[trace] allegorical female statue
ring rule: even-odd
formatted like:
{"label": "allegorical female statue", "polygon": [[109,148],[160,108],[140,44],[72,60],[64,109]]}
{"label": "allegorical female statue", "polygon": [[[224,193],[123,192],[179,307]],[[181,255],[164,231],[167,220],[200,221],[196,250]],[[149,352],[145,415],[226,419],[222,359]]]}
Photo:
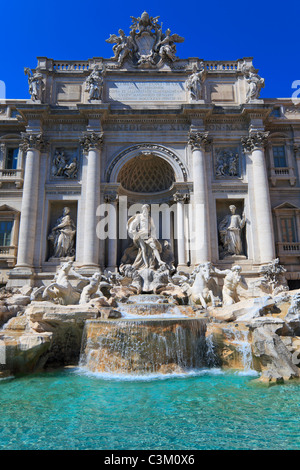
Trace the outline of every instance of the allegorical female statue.
{"label": "allegorical female statue", "polygon": [[246,222],[244,212],[241,217],[236,213],[236,206],[230,204],[229,208],[230,214],[226,216],[220,223],[218,228],[222,247],[224,251],[224,255],[243,255],[243,250],[241,232]]}
{"label": "allegorical female statue", "polygon": [[59,217],[48,238],[53,244],[54,249],[53,258],[74,258],[75,254],[75,243],[76,227],[73,221],[70,216],[70,207],[64,207],[62,216]]}

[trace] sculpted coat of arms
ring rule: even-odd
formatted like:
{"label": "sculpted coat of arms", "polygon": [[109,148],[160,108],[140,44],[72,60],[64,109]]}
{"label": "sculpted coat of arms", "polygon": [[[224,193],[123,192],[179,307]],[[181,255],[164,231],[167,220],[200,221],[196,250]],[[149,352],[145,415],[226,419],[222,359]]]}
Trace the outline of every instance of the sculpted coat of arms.
{"label": "sculpted coat of arms", "polygon": [[129,36],[126,35],[122,29],[118,30],[119,36],[113,34],[105,41],[113,45],[114,56],[111,58],[116,61],[118,66],[122,67],[125,61],[130,61],[133,66],[146,68],[159,67],[166,63],[170,65],[180,59],[176,55],[176,43],[184,42],[184,38],[176,34],[172,34],[169,28],[163,34],[162,26],[158,24],[159,16],[155,17],[150,17],[148,13],[144,12],[139,18],[131,17],[132,23]]}

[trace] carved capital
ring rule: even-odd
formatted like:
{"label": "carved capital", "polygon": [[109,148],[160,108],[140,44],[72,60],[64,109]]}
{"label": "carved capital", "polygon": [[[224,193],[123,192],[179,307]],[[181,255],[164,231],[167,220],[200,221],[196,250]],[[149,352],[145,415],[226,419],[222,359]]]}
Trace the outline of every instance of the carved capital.
{"label": "carved capital", "polygon": [[80,142],[85,152],[87,152],[91,149],[101,149],[103,144],[103,134],[95,133],[96,132],[92,132],[88,133],[85,133],[80,140]]}
{"label": "carved capital", "polygon": [[267,143],[269,132],[264,132],[258,131],[260,132],[256,132],[250,133],[248,137],[242,137],[241,140],[244,152],[249,153],[251,153],[253,150],[260,149],[264,148]]}
{"label": "carved capital", "polygon": [[20,148],[22,151],[26,153],[29,149],[34,149],[40,151],[42,151],[46,149],[47,145],[47,143],[44,139],[42,133],[37,134],[23,133],[21,135],[22,139],[21,141]]}
{"label": "carved capital", "polygon": [[182,202],[184,203],[189,201],[189,193],[183,193],[177,192],[173,194],[173,200],[176,202]]}
{"label": "carved capital", "polygon": [[114,203],[116,203],[118,200],[118,194],[115,192],[112,192],[104,194],[104,199],[105,203],[109,204]]}
{"label": "carved capital", "polygon": [[189,133],[188,144],[191,146],[192,150],[196,150],[202,148],[211,143],[212,140],[208,137],[208,132],[197,132],[193,131]]}
{"label": "carved capital", "polygon": [[293,148],[296,158],[300,158],[300,144],[296,144],[296,142],[293,146]]}

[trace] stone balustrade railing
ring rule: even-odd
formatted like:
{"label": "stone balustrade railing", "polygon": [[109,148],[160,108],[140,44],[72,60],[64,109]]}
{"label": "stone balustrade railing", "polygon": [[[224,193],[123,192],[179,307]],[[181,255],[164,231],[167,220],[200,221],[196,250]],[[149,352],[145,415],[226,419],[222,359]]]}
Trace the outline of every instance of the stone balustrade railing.
{"label": "stone balustrade railing", "polygon": [[278,256],[300,256],[300,242],[278,242],[277,244]]}
{"label": "stone balustrade railing", "polygon": [[53,70],[66,72],[68,71],[72,72],[76,71],[81,72],[89,69],[89,65],[88,61],[56,61],[54,62],[53,63]]}
{"label": "stone balustrade railing", "polygon": [[17,188],[21,188],[23,184],[23,176],[24,170],[22,169],[0,169],[0,188],[4,182],[15,183],[15,184]]}

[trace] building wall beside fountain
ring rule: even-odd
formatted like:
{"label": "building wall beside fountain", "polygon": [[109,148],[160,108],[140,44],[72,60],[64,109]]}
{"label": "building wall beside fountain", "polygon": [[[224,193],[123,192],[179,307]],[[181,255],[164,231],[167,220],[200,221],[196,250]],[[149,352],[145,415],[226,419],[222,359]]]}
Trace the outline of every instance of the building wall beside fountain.
{"label": "building wall beside fountain", "polygon": [[[209,261],[217,270],[215,276],[220,286],[224,283],[222,272],[239,265],[252,293],[261,269],[278,257],[285,270],[284,276],[293,287],[299,287],[300,227],[300,107],[290,99],[260,99],[259,94],[264,82],[253,65],[251,57],[230,61],[209,61],[196,58],[180,59],[174,52],[176,42],[179,51],[182,40],[178,35],[168,36],[154,20],[145,16],[132,29],[133,47],[128,39],[111,36],[108,42],[123,45],[119,49],[114,46],[114,57],[106,59],[100,57],[82,61],[58,61],[39,56],[36,70],[25,69],[29,84],[30,100],[1,100],[0,105],[0,195],[1,199],[0,282],[12,287],[49,285],[62,262],[71,260],[76,272],[89,276],[100,270],[116,271],[129,260],[134,261],[134,245],[126,227],[128,220],[145,204],[149,204],[156,227],[155,239],[160,243],[162,258],[180,271],[191,273],[195,266]],[[150,51],[145,51],[144,38],[148,35]]]}

